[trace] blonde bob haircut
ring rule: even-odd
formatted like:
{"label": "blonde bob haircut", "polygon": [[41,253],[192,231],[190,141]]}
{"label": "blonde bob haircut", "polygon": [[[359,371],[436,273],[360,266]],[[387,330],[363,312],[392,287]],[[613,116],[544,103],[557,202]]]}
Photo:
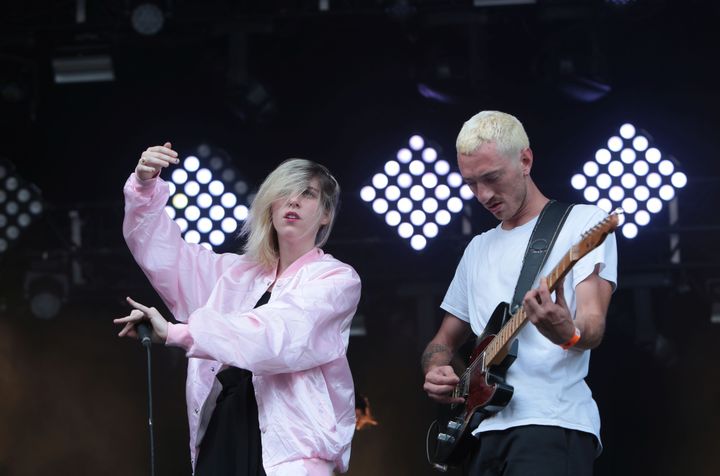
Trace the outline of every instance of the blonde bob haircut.
{"label": "blonde bob haircut", "polygon": [[470,118],[463,126],[456,140],[457,153],[463,155],[471,155],[481,146],[488,143],[495,143],[497,151],[502,155],[509,158],[519,159],[521,151],[530,146],[528,137],[521,122],[512,115],[497,111],[482,111]]}
{"label": "blonde bob haircut", "polygon": [[328,224],[321,226],[315,238],[315,245],[320,248],[326,243],[333,225],[339,200],[340,188],[338,182],[323,165],[305,159],[293,158],[285,161],[269,174],[261,185],[251,205],[248,216],[239,234],[247,239],[243,251],[247,256],[267,268],[275,267],[279,258],[279,252],[277,235],[272,223],[272,203],[279,199],[290,199],[298,197],[306,191],[312,180],[316,178],[319,183],[319,195],[318,222],[325,214],[329,219]]}

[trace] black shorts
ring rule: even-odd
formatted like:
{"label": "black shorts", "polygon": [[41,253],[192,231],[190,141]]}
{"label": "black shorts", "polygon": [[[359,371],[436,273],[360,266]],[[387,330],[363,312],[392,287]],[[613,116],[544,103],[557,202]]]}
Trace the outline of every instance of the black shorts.
{"label": "black shorts", "polygon": [[473,476],[592,476],[597,446],[595,436],[589,433],[552,426],[530,425],[512,428],[507,430],[482,432],[478,443],[472,453],[467,474]]}

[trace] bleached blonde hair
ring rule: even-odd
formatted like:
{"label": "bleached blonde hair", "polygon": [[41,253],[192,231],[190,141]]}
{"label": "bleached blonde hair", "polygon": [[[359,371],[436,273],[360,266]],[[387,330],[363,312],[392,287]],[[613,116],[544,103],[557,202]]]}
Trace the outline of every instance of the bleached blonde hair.
{"label": "bleached blonde hair", "polygon": [[279,257],[278,237],[272,222],[272,203],[279,199],[290,199],[300,196],[315,178],[319,181],[319,197],[320,205],[316,219],[320,220],[325,215],[329,218],[328,223],[320,227],[315,238],[315,245],[321,247],[326,243],[333,225],[339,200],[340,188],[338,183],[325,166],[309,160],[294,158],[285,161],[269,174],[261,185],[251,205],[248,216],[239,234],[245,237],[246,241],[243,251],[246,255],[268,269],[275,266]]}
{"label": "bleached blonde hair", "polygon": [[515,117],[509,114],[497,111],[481,111],[465,122],[456,140],[457,153],[463,155],[471,155],[481,146],[487,143],[495,143],[497,151],[505,157],[519,159],[521,151],[530,146],[528,137],[521,122]]}

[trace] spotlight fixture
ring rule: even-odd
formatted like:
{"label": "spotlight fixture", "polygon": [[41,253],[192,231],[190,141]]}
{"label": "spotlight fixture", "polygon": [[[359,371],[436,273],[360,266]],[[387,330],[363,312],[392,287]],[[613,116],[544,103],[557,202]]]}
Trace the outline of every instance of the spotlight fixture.
{"label": "spotlight fixture", "polygon": [[138,33],[145,36],[155,35],[161,31],[165,22],[165,15],[162,9],[157,4],[147,2],[138,4],[132,11],[131,16],[131,23],[134,30]]}
{"label": "spotlight fixture", "polygon": [[44,207],[40,191],[36,186],[26,181],[16,174],[14,164],[4,159],[0,159],[0,257],[13,245],[18,241],[23,231],[42,214]]}
{"label": "spotlight fixture", "polygon": [[39,319],[47,320],[55,318],[59,313],[63,304],[67,299],[69,288],[69,281],[67,275],[61,274],[43,274],[45,275],[29,276],[26,277],[26,298],[28,301],[32,315]]}
{"label": "spotlight fixture", "polygon": [[59,57],[52,60],[52,64],[55,83],[59,84],[78,83],[97,82],[114,81],[115,78],[112,58],[106,54],[91,54],[89,55],[83,55]]}
{"label": "spotlight fixture", "polygon": [[60,254],[51,255],[46,252],[40,257],[32,261],[24,275],[23,285],[25,298],[29,305],[30,311],[35,318],[46,320],[53,319],[59,314],[63,305],[68,299],[70,291],[70,277],[69,277],[67,256]]}
{"label": "spotlight fixture", "polygon": [[249,192],[248,183],[242,179],[227,155],[222,151],[203,144],[197,148],[197,155],[186,156],[178,166],[169,169],[170,200],[165,209],[167,213],[179,226],[185,240],[190,243],[198,243],[210,250],[225,244],[227,236],[237,231],[241,223],[247,218],[249,210],[248,205],[255,196]]}
{"label": "spotlight fixture", "polygon": [[409,240],[411,248],[419,251],[425,248],[430,240],[438,235],[441,227],[449,224],[453,215],[461,212],[464,206],[463,200],[472,198],[473,194],[463,181],[459,173],[451,169],[450,164],[440,156],[438,147],[428,143],[421,135],[413,135],[409,140],[407,146],[398,150],[394,158],[386,162],[382,171],[375,174],[367,185],[360,190],[360,198],[371,206],[374,212],[383,217],[387,225],[396,229],[401,238]]}
{"label": "spotlight fixture", "polygon": [[629,239],[636,238],[640,228],[649,224],[653,215],[659,213],[664,207],[664,203],[674,200],[677,191],[687,185],[687,177],[679,168],[678,162],[672,157],[666,156],[656,147],[648,134],[639,130],[633,124],[627,123],[618,128],[617,135],[610,136],[605,147],[596,150],[594,159],[585,163],[582,168],[582,173],[575,174],[571,179],[572,187],[582,192],[586,201],[595,204],[609,213],[613,208],[622,207],[626,214],[622,215],[622,234]]}

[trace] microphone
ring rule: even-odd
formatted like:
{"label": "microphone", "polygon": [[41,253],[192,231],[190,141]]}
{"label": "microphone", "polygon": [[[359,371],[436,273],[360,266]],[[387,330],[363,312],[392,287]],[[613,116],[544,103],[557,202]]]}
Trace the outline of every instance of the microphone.
{"label": "microphone", "polygon": [[137,323],[135,327],[140,339],[141,343],[144,347],[149,347],[152,342],[151,335],[152,337],[152,330],[150,326],[149,322],[144,320]]}

